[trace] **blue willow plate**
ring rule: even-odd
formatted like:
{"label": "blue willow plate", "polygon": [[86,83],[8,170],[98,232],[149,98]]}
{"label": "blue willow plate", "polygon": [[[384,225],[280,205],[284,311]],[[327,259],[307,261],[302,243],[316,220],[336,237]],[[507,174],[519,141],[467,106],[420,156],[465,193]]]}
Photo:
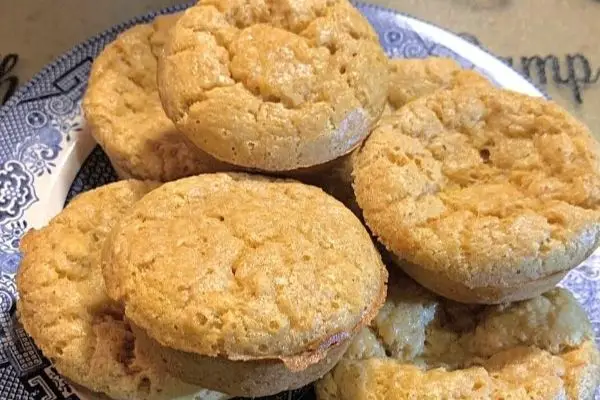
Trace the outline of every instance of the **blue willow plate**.
{"label": "blue willow plate", "polygon": [[[81,101],[94,57],[122,31],[138,23],[149,22],[157,13],[150,13],[114,27],[80,44],[43,69],[36,77],[18,91],[0,111],[0,400],[20,399],[90,399],[89,395],[78,394],[57,372],[16,322],[15,313],[16,288],[14,279],[20,260],[18,248],[20,238],[28,228],[44,226],[75,194],[116,180],[116,175],[105,155],[86,131],[81,109]],[[536,96],[544,95],[524,78],[487,52],[444,30],[389,10],[366,4],[356,4],[379,34],[382,45],[390,57],[419,58],[430,56],[453,57],[465,67],[476,69],[500,86]],[[592,319],[596,333],[600,337],[600,253],[597,253],[566,277],[562,285],[573,291]],[[315,394],[309,387],[271,397],[275,399],[313,399]],[[187,6],[178,6],[161,11],[165,13],[179,11]]]}

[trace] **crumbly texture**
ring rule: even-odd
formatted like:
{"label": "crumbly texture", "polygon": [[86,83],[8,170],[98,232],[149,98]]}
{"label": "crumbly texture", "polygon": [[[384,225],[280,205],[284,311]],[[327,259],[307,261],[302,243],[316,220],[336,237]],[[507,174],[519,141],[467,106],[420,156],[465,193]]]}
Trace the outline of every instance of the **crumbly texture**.
{"label": "crumbly texture", "polygon": [[270,359],[282,361],[292,370],[302,369],[319,360],[328,348],[348,338],[372,319],[383,302],[387,278],[387,271],[369,235],[358,219],[339,202],[317,188],[299,183],[243,174],[207,174],[165,184],[141,200],[112,233],[103,255],[104,274],[109,296],[124,303],[126,316],[163,346],[207,356],[218,356],[234,360]]}
{"label": "crumbly texture", "polygon": [[116,40],[106,47],[94,62],[83,103],[87,123],[93,136],[107,154],[120,177],[168,181],[205,172],[232,170],[233,167],[215,159],[193,145],[175,127],[171,120],[164,113],[159,97],[156,79],[157,69],[157,57],[161,52],[171,27],[177,19],[178,14],[155,18],[154,24],[138,25],[119,35]]}
{"label": "crumbly texture", "polygon": [[388,87],[387,59],[378,41],[378,36],[363,16],[346,0],[265,1],[259,0],[206,0],[187,10],[175,26],[160,63],[158,74],[160,94],[166,113],[196,145],[217,158],[237,165],[271,171],[285,171],[321,164],[348,153],[362,141],[383,111]]}
{"label": "crumbly texture", "polygon": [[132,333],[120,307],[106,296],[99,260],[102,245],[113,225],[129,211],[132,205],[157,185],[139,181],[123,181],[81,194],[76,198],[43,229],[29,231],[21,241],[23,260],[17,274],[17,284],[20,297],[18,307],[21,324],[61,374],[79,384],[117,399],[169,399],[179,396],[195,394],[202,390],[171,377],[160,364],[151,362],[149,356],[153,349],[139,345]]}
{"label": "crumbly texture", "polygon": [[596,347],[591,325],[584,311],[566,289],[555,289],[527,301],[494,306],[465,305],[436,297],[406,277],[398,276],[390,285],[390,292],[385,304],[371,326],[364,329],[353,341],[343,359],[317,386],[318,398],[322,400],[365,399],[464,399],[593,399],[594,392],[600,380],[600,355]]}
{"label": "crumbly texture", "polygon": [[404,269],[424,286],[445,296],[463,302],[497,303],[530,298],[551,287],[569,270],[585,260],[598,245],[600,226],[600,179],[597,144],[586,127],[557,105],[549,101],[495,88],[471,87],[438,92],[412,102],[382,120],[357,155],[353,170],[355,194],[367,224],[386,246],[409,267]]}
{"label": "crumbly texture", "polygon": [[[488,86],[492,85],[485,77],[474,71],[464,69],[455,61],[448,58],[431,57],[423,59],[391,59],[388,63],[390,82],[388,91],[387,102],[383,115],[388,116],[406,104],[412,101],[441,89],[448,89],[466,86]],[[349,208],[359,215],[360,209],[356,202],[355,196],[352,186],[352,166],[358,149],[337,161],[327,173],[323,173],[319,182],[328,192],[345,203]]]}

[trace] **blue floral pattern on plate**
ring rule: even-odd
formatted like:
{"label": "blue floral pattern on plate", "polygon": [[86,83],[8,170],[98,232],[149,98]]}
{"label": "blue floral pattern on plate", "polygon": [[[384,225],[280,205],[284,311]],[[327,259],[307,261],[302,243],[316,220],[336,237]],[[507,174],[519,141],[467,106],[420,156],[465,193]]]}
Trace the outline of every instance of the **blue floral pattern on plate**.
{"label": "blue floral pattern on plate", "polygon": [[[114,27],[77,46],[48,66],[14,95],[0,111],[0,399],[8,400],[51,399],[64,399],[75,400],[80,398],[40,352],[16,320],[15,309],[17,294],[14,278],[20,262],[18,247],[20,239],[43,209],[42,203],[57,200],[50,195],[56,190],[64,194],[60,201],[68,201],[76,194],[116,180],[116,174],[100,147],[95,147],[73,173],[74,179],[61,185],[54,183],[67,164],[61,164],[69,151],[90,152],[74,142],[83,135],[84,127],[81,108],[81,100],[94,57],[122,31],[135,24],[150,21],[157,13],[150,13]],[[467,68],[473,68],[485,74],[496,83],[533,94],[542,94],[532,85],[486,52],[440,29],[387,9],[364,4],[356,4],[379,34],[382,45],[390,57],[413,58],[432,56],[452,57]],[[577,269],[571,272],[561,284],[574,292],[591,317],[596,333],[600,334],[600,254],[591,257]],[[299,390],[270,397],[272,399],[314,399],[314,392],[310,386]],[[166,13],[179,11],[187,6],[183,5],[160,11]],[[44,213],[43,224],[49,219]]]}

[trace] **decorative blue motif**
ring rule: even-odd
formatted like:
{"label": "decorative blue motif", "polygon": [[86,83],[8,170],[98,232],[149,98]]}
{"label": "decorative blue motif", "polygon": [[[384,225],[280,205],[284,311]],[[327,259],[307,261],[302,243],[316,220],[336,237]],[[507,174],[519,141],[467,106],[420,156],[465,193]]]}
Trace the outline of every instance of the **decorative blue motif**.
{"label": "decorative blue motif", "polygon": [[0,224],[21,217],[25,209],[35,202],[37,198],[33,185],[33,177],[31,173],[21,162],[12,160],[5,163],[0,169]]}
{"label": "decorative blue motif", "polygon": [[17,147],[17,155],[19,160],[26,166],[28,170],[32,172],[37,176],[41,176],[46,173],[50,174],[52,170],[56,165],[52,162],[58,155],[61,149],[60,144],[62,140],[62,135],[60,130],[50,126],[44,126],[36,132],[37,133],[24,141],[21,145]]}
{"label": "decorative blue motif", "polygon": [[[25,211],[47,193],[35,193],[36,181],[54,173],[57,167],[56,160],[75,135],[83,129],[81,101],[93,59],[104,46],[120,32],[135,24],[150,21],[156,14],[152,13],[117,26],[81,44],[49,66],[14,95],[0,111],[0,400],[79,399],[72,389],[42,355],[16,319],[15,308],[17,293],[14,278],[21,259],[18,249],[20,238],[30,226],[23,216]],[[381,42],[388,55],[395,57],[414,57],[441,56],[452,57],[465,67],[474,68],[492,78],[485,65],[474,65],[468,60],[431,38],[414,31],[406,19],[389,10],[365,4],[356,4],[379,33]],[[581,266],[570,273],[561,284],[572,291],[590,315],[596,332],[600,337],[600,255],[594,255]],[[116,174],[102,150],[97,146],[84,163],[73,182],[67,195],[66,203],[79,193],[116,180]],[[307,387],[298,390],[269,397],[270,400],[315,400],[314,388]],[[163,10],[168,13],[179,11],[186,5]]]}
{"label": "decorative blue motif", "polygon": [[53,370],[48,360],[44,358],[16,319],[15,313],[16,297],[16,289],[13,276],[1,272],[0,277],[0,398],[8,400],[17,399],[56,399],[57,387],[52,382],[48,372]]}
{"label": "decorative blue motif", "polygon": [[[57,158],[62,149],[61,144],[64,138],[69,141],[73,133],[82,130],[81,117],[81,108],[68,99],[54,98],[47,102],[47,111],[33,110],[26,113],[23,119],[23,126],[30,134],[22,138],[20,142],[15,144],[10,158],[0,167],[0,230],[6,230],[1,224],[22,217],[25,210],[38,200],[34,185],[34,177],[40,177],[46,174],[51,174],[56,165],[53,161]],[[0,134],[6,134],[2,130]],[[1,242],[0,247],[4,246]]]}
{"label": "decorative blue motif", "polygon": [[75,103],[70,98],[66,97],[56,97],[47,102],[48,111],[57,116],[67,115],[75,107]]}
{"label": "decorative blue motif", "polygon": [[30,112],[25,116],[25,122],[31,127],[35,129],[36,128],[40,128],[46,125],[47,121],[47,116],[43,113],[39,111],[35,110]]}
{"label": "decorative blue motif", "polygon": [[570,273],[574,276],[578,276],[586,280],[596,282],[600,282],[600,268],[597,266],[600,265],[600,254],[594,254],[586,260],[580,267]]}
{"label": "decorative blue motif", "polygon": [[64,134],[67,142],[72,139],[72,135],[79,132],[83,130],[83,126],[82,117],[78,116],[74,118],[66,118],[60,121],[53,120],[51,124],[53,128]]}
{"label": "decorative blue motif", "polygon": [[83,113],[80,103],[73,103],[73,101],[67,98],[53,98],[49,103],[48,107],[48,112],[55,114],[59,118],[55,118],[50,121],[50,125],[65,136],[66,141],[70,141],[73,134],[82,131],[83,127]]}
{"label": "decorative blue motif", "polygon": [[27,229],[27,222],[24,220],[18,220],[16,221],[12,221],[0,226],[0,251],[10,253],[18,251],[19,240]]}
{"label": "decorative blue motif", "polygon": [[18,268],[21,261],[21,257],[20,253],[16,252],[12,253],[8,252],[0,252],[0,272],[8,274],[15,274]]}

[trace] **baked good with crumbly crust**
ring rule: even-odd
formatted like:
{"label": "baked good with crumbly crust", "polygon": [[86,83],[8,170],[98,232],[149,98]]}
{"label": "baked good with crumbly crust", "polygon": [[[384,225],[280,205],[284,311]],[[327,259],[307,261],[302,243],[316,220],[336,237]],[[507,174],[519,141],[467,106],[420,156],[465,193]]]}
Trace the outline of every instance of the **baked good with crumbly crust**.
{"label": "baked good with crumbly crust", "polygon": [[437,92],[412,102],[382,120],[356,156],[353,171],[355,193],[365,221],[379,239],[396,257],[400,266],[420,284],[443,296],[466,303],[499,303],[531,298],[554,287],[567,272],[586,259],[597,247],[600,234],[600,175],[598,145],[587,128],[555,103],[505,90],[488,87],[461,88]]}
{"label": "baked good with crumbly crust", "polygon": [[[367,231],[358,219],[338,201],[315,187],[295,182],[250,175],[225,173],[200,175],[165,184],[142,199],[112,232],[103,252],[103,270],[109,296],[123,303],[126,317],[163,347],[167,365],[173,373],[185,380],[218,391],[241,396],[260,396],[300,387],[319,377],[335,364],[351,337],[374,317],[385,298],[387,271]],[[231,373],[224,376],[215,375],[216,370]]]}
{"label": "baked good with crumbly crust", "polygon": [[596,346],[591,325],[585,313],[570,292],[560,287],[526,301],[500,305],[489,306],[460,304],[435,296],[402,274],[391,274],[388,299],[371,325],[355,337],[342,361],[316,385],[319,400],[390,399],[553,399],[592,400],[600,379],[600,355]]}
{"label": "baked good with crumbly crust", "polygon": [[466,86],[491,86],[491,82],[486,78],[477,72],[469,69],[465,69],[453,59],[440,57],[430,57],[423,59],[389,59],[389,70],[390,82],[388,92],[388,103],[392,112],[412,101],[441,89],[449,89]]}
{"label": "baked good with crumbly crust", "polygon": [[233,164],[265,171],[288,171],[325,163],[350,152],[364,139],[383,111],[388,85],[387,59],[379,43],[377,34],[362,15],[346,0],[312,0],[297,2],[282,0],[267,2],[256,0],[207,0],[189,8],[176,23],[159,64],[158,76],[160,95],[166,113],[192,142],[214,157]]}
{"label": "baked good with crumbly crust", "polygon": [[[383,115],[388,116],[409,102],[439,90],[467,86],[491,86],[491,82],[487,78],[472,70],[464,69],[455,61],[449,58],[433,57],[422,59],[389,59],[389,76],[390,80],[386,107]],[[328,192],[343,202],[358,215],[360,215],[360,209],[356,203],[355,195],[352,186],[352,166],[358,149],[348,155],[334,161],[328,166],[329,170],[321,171],[319,175],[311,178]]]}
{"label": "baked good with crumbly crust", "polygon": [[180,15],[157,16],[153,23],[137,25],[122,33],[100,53],[94,61],[83,103],[86,121],[91,133],[110,159],[119,177],[168,181],[205,172],[233,170],[232,166],[221,162],[197,148],[180,133],[164,112],[159,98],[156,78],[157,58],[161,52],[171,27]]}
{"label": "baked good with crumbly crust", "polygon": [[194,395],[203,399],[221,399],[225,396],[187,384],[169,375],[161,364],[152,361],[153,347],[141,345],[135,337],[119,305],[106,296],[100,264],[100,255],[103,242],[114,225],[128,212],[135,202],[157,186],[153,183],[136,181],[121,181],[79,195],[43,229],[28,231],[21,241],[23,259],[16,278],[19,295],[18,308],[21,323],[43,353],[65,377],[96,392],[102,392],[115,399],[170,399],[181,396]]}

